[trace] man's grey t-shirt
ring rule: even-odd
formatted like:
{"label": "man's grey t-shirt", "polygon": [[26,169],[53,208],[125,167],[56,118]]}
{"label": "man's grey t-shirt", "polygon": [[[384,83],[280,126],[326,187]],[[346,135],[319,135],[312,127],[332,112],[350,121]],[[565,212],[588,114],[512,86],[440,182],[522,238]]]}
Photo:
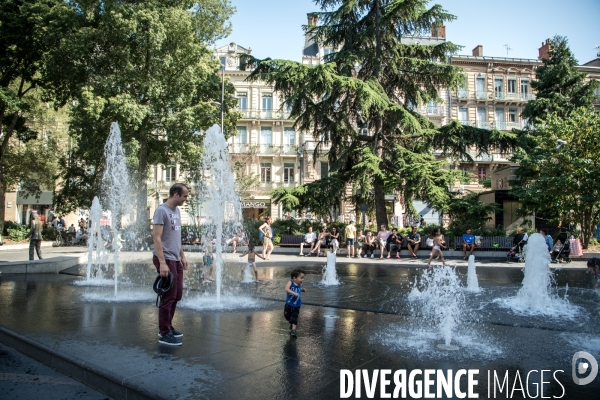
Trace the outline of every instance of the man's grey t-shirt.
{"label": "man's grey t-shirt", "polygon": [[[163,247],[164,258],[170,260],[180,261],[181,239],[181,220],[179,208],[177,206],[174,211],[167,203],[163,203],[155,210],[153,221],[153,225],[163,225],[163,230],[161,238]],[[156,250],[152,253],[156,256]]]}

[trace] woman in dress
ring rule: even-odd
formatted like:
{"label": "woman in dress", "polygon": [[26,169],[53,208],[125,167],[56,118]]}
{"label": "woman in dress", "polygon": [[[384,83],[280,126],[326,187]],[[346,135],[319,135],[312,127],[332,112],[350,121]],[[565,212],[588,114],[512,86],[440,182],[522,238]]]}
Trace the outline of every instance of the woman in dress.
{"label": "woman in dress", "polygon": [[319,234],[318,239],[318,241],[315,247],[309,254],[316,252],[316,256],[320,256],[321,255],[320,250],[321,246],[323,246],[327,247],[329,240],[330,233],[328,231],[326,226],[323,226],[322,230]]}
{"label": "woman in dress", "polygon": [[339,239],[340,233],[338,232],[336,227],[332,227],[332,231],[330,234],[330,244],[332,247],[334,255],[335,254],[337,254],[337,250],[340,248]]}

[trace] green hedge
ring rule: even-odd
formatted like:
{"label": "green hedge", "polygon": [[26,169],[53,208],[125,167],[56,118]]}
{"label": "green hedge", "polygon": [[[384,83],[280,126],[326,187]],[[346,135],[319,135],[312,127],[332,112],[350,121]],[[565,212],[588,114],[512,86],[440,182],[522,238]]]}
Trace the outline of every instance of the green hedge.
{"label": "green hedge", "polygon": [[3,230],[2,235],[9,235],[8,230],[11,229],[21,229],[19,228],[25,225],[11,221],[5,221]]}
{"label": "green hedge", "polygon": [[42,234],[43,240],[51,240],[51,241],[55,240],[58,233],[52,226],[43,225],[42,230]]}
{"label": "green hedge", "polygon": [[17,225],[13,228],[10,228],[7,230],[11,240],[16,241],[20,241],[24,240],[29,230],[28,230],[26,226],[21,225]]}

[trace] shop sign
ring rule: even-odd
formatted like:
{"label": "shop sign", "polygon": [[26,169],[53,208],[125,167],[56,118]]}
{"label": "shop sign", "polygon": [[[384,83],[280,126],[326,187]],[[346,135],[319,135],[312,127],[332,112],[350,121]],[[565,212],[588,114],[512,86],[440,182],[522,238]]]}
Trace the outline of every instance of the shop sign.
{"label": "shop sign", "polygon": [[241,204],[242,208],[266,208],[270,206],[270,201],[268,200],[255,200],[251,201],[242,201]]}

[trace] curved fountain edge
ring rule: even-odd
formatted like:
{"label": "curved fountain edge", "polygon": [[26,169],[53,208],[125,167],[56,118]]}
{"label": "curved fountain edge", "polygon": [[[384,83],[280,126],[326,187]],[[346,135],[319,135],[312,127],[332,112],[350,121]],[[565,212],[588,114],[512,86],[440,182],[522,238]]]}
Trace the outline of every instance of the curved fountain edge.
{"label": "curved fountain edge", "polygon": [[126,381],[128,377],[119,375],[77,357],[59,353],[53,348],[28,337],[17,333],[5,327],[0,325],[0,342],[30,357],[55,370],[76,380],[93,389],[117,399],[127,399],[131,398],[156,400],[160,398],[146,390],[143,386]]}

